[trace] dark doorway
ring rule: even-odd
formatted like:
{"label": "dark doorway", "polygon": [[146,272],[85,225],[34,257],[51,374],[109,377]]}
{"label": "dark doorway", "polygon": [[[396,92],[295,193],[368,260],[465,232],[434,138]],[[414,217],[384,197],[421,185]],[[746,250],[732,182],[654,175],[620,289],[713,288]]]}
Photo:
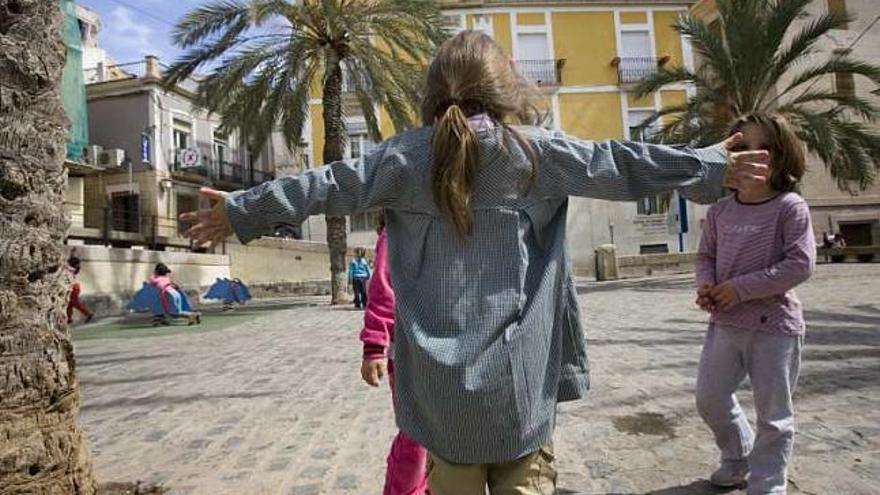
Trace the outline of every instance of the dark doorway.
{"label": "dark doorway", "polygon": [[128,192],[119,192],[111,194],[111,221],[112,229],[116,231],[129,232],[136,233],[140,231],[140,218],[139,195]]}

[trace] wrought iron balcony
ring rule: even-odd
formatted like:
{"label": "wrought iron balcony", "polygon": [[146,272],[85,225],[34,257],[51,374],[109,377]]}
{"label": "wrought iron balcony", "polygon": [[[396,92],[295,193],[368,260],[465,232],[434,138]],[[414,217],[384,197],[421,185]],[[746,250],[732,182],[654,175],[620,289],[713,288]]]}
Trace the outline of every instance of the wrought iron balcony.
{"label": "wrought iron balcony", "polygon": [[276,179],[273,173],[261,170],[252,169],[250,172],[250,179],[249,184],[251,187]]}
{"label": "wrought iron balcony", "polygon": [[647,77],[657,72],[659,68],[666,64],[671,58],[667,56],[662,58],[646,57],[617,57],[612,60],[612,65],[617,68],[619,84],[623,85],[632,85],[640,82]]}
{"label": "wrought iron balcony", "polygon": [[266,171],[254,169],[249,169],[241,164],[222,161],[217,161],[214,168],[216,175],[216,181],[221,187],[234,188],[236,189],[241,188],[252,187],[274,179],[274,174]]}
{"label": "wrought iron balcony", "polygon": [[172,149],[171,152],[171,167],[170,165],[171,172],[177,175],[191,176],[195,175],[205,179],[211,178],[211,172],[210,168],[206,162],[202,157],[198,157],[194,162],[186,164],[182,162],[181,155],[181,150],[177,149]]}
{"label": "wrought iron balcony", "polygon": [[238,186],[245,186],[245,170],[243,166],[237,163],[222,161],[215,161],[216,181],[227,183]]}
{"label": "wrought iron balcony", "polygon": [[553,87],[562,85],[562,69],[565,63],[565,59],[546,59],[544,60],[520,60],[515,62],[516,67],[520,74],[541,87]]}

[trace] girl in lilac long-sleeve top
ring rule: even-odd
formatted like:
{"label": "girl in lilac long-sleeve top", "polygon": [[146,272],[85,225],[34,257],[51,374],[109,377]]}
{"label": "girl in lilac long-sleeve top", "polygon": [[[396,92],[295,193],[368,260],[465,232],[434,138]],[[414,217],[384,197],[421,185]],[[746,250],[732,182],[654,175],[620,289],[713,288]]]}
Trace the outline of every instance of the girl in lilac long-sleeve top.
{"label": "girl in lilac long-sleeve top", "polygon": [[[815,262],[815,242],[807,203],[795,191],[805,171],[803,146],[781,116],[755,114],[738,119],[732,131],[742,133],[741,145],[747,149],[768,149],[771,155],[770,182],[737,189],[736,193],[716,203],[708,211],[697,263],[698,305],[711,313],[710,326],[705,340],[698,372],[696,400],[699,412],[712,430],[721,453],[721,466],[709,479],[713,484],[728,487],[748,482],[748,495],[780,495],[786,493],[786,468],[791,456],[795,428],[792,395],[797,380],[805,326],[801,304],[792,289],[811,276]],[[736,389],[746,376],[750,377],[757,416],[757,435],[753,433],[735,395]]]}
{"label": "girl in lilac long-sleeve top", "polygon": [[[360,335],[363,345],[362,377],[370,385],[377,386],[387,367],[387,371],[393,398],[394,387],[393,357],[388,354],[393,339],[395,310],[395,296],[391,286],[387,250],[387,237],[383,224],[380,228],[379,237],[376,246],[374,273],[368,288],[367,302],[363,329]],[[421,495],[427,491],[427,450],[401,430],[393,441],[387,460],[386,478],[383,495]]]}

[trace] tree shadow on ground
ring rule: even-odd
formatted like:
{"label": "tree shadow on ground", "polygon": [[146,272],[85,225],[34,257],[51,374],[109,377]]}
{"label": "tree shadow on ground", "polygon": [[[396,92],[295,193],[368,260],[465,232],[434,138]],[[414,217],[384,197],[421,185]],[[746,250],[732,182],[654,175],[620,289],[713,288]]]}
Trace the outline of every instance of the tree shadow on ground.
{"label": "tree shadow on ground", "polygon": [[854,305],[849,307],[853,312],[839,312],[816,310],[810,310],[808,309],[804,311],[804,317],[807,322],[832,322],[838,324],[842,323],[859,324],[876,327],[880,324],[880,315],[874,314],[858,314],[865,312],[865,305]]}
{"label": "tree shadow on ground", "polygon": [[145,485],[140,482],[132,483],[124,483],[113,482],[109,483],[103,483],[98,486],[97,495],[161,495],[167,493],[167,489],[154,485]]}
{"label": "tree shadow on ground", "polygon": [[77,363],[79,367],[86,367],[113,364],[128,363],[136,361],[146,361],[156,359],[174,358],[181,354],[169,353],[161,353],[163,354],[139,355],[131,355],[122,357],[114,358],[90,360],[89,357],[81,356]]}
{"label": "tree shadow on ground", "polygon": [[813,396],[834,395],[846,391],[858,391],[864,389],[877,388],[880,381],[880,365],[873,361],[870,366],[842,367],[828,370],[803,372],[800,377],[795,392],[795,399]]}
{"label": "tree shadow on ground", "polygon": [[220,394],[196,394],[181,396],[159,395],[152,395],[144,397],[133,398],[123,397],[108,401],[97,403],[86,403],[81,408],[82,411],[96,410],[103,410],[117,408],[125,408],[141,406],[158,407],[170,405],[184,405],[201,401],[218,401],[226,399],[251,399],[263,397],[270,397],[280,395],[281,391],[268,391],[266,392],[255,392]]}
{"label": "tree shadow on ground", "polygon": [[[600,338],[589,338],[588,332],[587,342],[588,346],[630,345],[640,347],[658,347],[687,345],[692,346],[697,346],[701,345],[704,339],[702,333],[689,337],[677,337],[656,339],[642,338],[637,337],[628,339]],[[633,331],[653,331],[655,330],[633,329]]]}
{"label": "tree shadow on ground", "polygon": [[169,378],[174,378],[191,375],[189,373],[175,372],[170,373],[161,373],[152,375],[138,376],[125,378],[107,379],[81,379],[80,382],[81,386],[94,387],[125,384],[140,383],[151,381],[161,380]]}
{"label": "tree shadow on ground", "polygon": [[644,492],[587,492],[562,488],[556,489],[556,495],[717,495],[731,493],[740,489],[736,487],[732,488],[719,488],[712,485],[707,480],[697,480],[686,485],[682,485]]}
{"label": "tree shadow on ground", "polygon": [[593,282],[576,284],[576,289],[578,294],[597,293],[619,290],[634,290],[640,292],[653,292],[673,290],[681,290],[692,289],[694,286],[693,276],[685,277],[650,279],[639,279],[621,280],[605,282]]}

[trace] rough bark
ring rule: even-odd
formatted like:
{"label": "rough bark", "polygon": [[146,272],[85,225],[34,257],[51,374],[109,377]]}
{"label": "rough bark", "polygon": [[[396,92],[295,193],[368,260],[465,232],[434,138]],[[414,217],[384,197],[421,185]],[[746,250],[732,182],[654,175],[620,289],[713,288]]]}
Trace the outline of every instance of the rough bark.
{"label": "rough bark", "polygon": [[79,393],[74,356],[64,310],[70,285],[64,267],[64,240],[68,223],[63,207],[65,181],[63,168],[67,122],[60,100],[59,86],[66,50],[61,38],[64,30],[59,3],[54,0],[0,0],[0,491],[3,495],[94,494],[95,485],[90,456],[78,425]]}
{"label": "rough bark", "polygon": [[[323,153],[323,163],[330,163],[343,159],[346,140],[346,127],[343,119],[342,98],[342,74],[339,59],[333,55],[331,51],[326,64],[327,69],[323,85],[323,117],[325,136],[325,143]],[[330,258],[331,280],[331,304],[341,304],[347,302],[346,291],[346,271],[347,229],[345,217],[326,215],[327,239]]]}

